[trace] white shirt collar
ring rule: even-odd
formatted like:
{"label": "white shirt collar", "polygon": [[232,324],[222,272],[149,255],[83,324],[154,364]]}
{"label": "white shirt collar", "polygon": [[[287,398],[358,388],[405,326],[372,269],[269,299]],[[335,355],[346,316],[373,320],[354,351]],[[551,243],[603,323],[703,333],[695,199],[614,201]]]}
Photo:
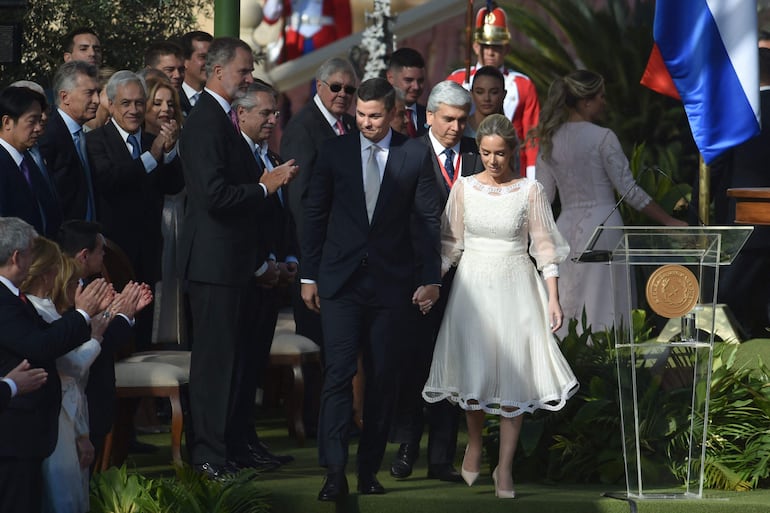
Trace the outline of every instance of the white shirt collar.
{"label": "white shirt collar", "polygon": [[318,94],[316,94],[313,99],[313,100],[329,124],[334,128],[335,128],[337,121],[341,119],[334,116],[323,104]]}
{"label": "white shirt collar", "polygon": [[23,156],[15,147],[11,146],[8,142],[1,138],[0,139],[0,144],[10,155],[18,167],[20,166],[23,158]]}
{"label": "white shirt collar", "polygon": [[242,136],[249,146],[251,152],[254,153],[254,152],[257,147],[256,143],[248,136],[245,132],[241,131]]}
{"label": "white shirt collar", "polygon": [[[431,142],[435,155],[438,156],[442,155],[446,148],[436,139],[432,132],[432,128],[428,130],[429,138]],[[455,153],[456,158],[460,153],[460,141],[451,148]]]}
{"label": "white shirt collar", "polygon": [[58,108],[58,112],[62,118],[71,134],[75,134],[78,131],[82,129],[81,125],[65,112],[62,109]]}
{"label": "white shirt collar", "polygon": [[188,99],[190,99],[195,95],[199,93],[199,91],[197,91],[185,82],[183,82],[181,88],[184,93]]}
{"label": "white shirt collar", "polygon": [[389,129],[387,134],[381,140],[376,143],[366,138],[363,134],[359,133],[362,152],[363,152],[369,149],[369,147],[375,144],[382,150],[388,150],[391,144],[392,138],[392,129]]}
{"label": "white shirt collar", "polygon": [[223,97],[217,93],[207,88],[204,88],[204,92],[205,91],[212,95],[227,115],[231,109],[231,104]]}
{"label": "white shirt collar", "polygon": [[20,295],[20,291],[19,288],[14,285],[9,279],[4,276],[0,275],[0,283],[4,284],[9,290],[11,292],[18,297]]}
{"label": "white shirt collar", "polygon": [[141,129],[134,133],[135,134],[130,134],[121,127],[119,125],[113,118],[109,121],[115,126],[124,142],[128,144],[127,140],[130,135],[134,135],[141,142]]}

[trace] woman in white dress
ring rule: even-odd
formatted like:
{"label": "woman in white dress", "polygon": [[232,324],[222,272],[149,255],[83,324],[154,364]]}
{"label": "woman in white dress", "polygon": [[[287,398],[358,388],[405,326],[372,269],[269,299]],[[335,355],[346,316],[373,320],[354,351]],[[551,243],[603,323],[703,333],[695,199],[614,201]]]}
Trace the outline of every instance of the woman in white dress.
{"label": "woman in white dress", "polygon": [[[556,228],[550,207],[540,184],[532,179],[518,177],[512,166],[519,149],[514,127],[504,115],[493,114],[480,123],[476,137],[485,171],[473,176],[463,177],[452,188],[442,223],[442,271],[457,264],[457,271],[435,347],[430,374],[423,391],[423,398],[430,403],[446,399],[459,404],[465,410],[469,438],[461,470],[463,477],[470,486],[480,473],[482,453],[482,431],[485,413],[500,415],[500,438],[499,463],[493,474],[496,496],[513,499],[512,463],[524,414],[539,409],[558,410],[577,389],[578,383],[557,345],[552,332],[563,323],[558,291],[558,265],[568,255],[569,247]],[[541,279],[529,256],[534,257],[543,275]]]}
{"label": "woman in white dress", "polygon": [[[84,391],[90,365],[100,352],[102,336],[108,321],[100,315],[91,319],[92,339],[57,359],[56,363],[62,386],[62,406],[60,412],[57,444],[54,451],[43,463],[43,513],[83,513],[89,511],[89,467],[94,457],[94,449],[89,439],[88,411]],[[72,306],[78,281],[77,263],[71,259],[63,257],[56,243],[41,237],[34,241],[32,251],[32,262],[29,274],[21,288],[42,318],[49,323],[61,317],[60,313]]]}
{"label": "woman in white dress", "polygon": [[[557,221],[558,230],[566,237],[571,249],[570,258],[561,267],[563,277],[560,281],[561,301],[566,319],[580,319],[585,306],[588,326],[595,332],[613,327],[615,317],[613,295],[608,290],[609,273],[605,265],[594,263],[577,263],[570,260],[582,252],[595,229],[603,222],[605,226],[624,226],[619,211],[615,209],[616,193],[628,204],[661,224],[672,226],[686,226],[686,223],[670,216],[640,187],[636,184],[618,139],[612,131],[595,124],[603,118],[606,106],[604,80],[598,73],[586,70],[578,70],[554,81],[540,115],[539,123],[529,136],[538,139],[540,149],[537,160],[537,178],[542,184],[551,203],[558,188],[562,211]],[[603,249],[611,249],[616,241],[600,240]],[[563,338],[567,333],[567,321],[556,334]]]}

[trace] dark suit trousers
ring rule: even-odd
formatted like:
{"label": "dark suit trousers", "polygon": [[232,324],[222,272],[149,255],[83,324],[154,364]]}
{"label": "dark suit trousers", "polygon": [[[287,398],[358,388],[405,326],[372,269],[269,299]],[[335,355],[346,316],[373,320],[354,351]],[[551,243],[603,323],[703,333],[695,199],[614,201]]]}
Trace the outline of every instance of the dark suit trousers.
{"label": "dark suit trousers", "polygon": [[422,398],[422,390],[430,371],[436,339],[445,310],[454,273],[454,268],[444,278],[439,300],[429,314],[423,315],[418,311],[412,311],[410,319],[412,328],[409,335],[411,343],[404,353],[401,360],[402,364],[399,369],[398,392],[391,431],[391,441],[419,445],[423,432],[426,412],[429,426],[428,463],[433,465],[440,464],[452,464],[455,456],[459,421],[459,411],[457,406],[446,400],[435,403],[426,403]]}
{"label": "dark suit trousers", "polygon": [[359,348],[363,353],[365,380],[364,405],[365,418],[358,450],[357,467],[359,473],[378,472],[384,454],[394,401],[395,373],[404,338],[401,331],[411,307],[410,297],[404,298],[404,305],[400,307],[388,307],[378,304],[376,298],[377,283],[365,268],[360,268],[334,298],[321,298],[321,317],[324,334],[326,362],[321,397],[318,437],[319,462],[322,467],[344,467],[348,458],[348,445],[353,406],[353,400],[351,380],[356,373]]}
{"label": "dark suit trousers", "polygon": [[235,406],[244,403],[246,390],[251,386],[248,381],[254,373],[253,369],[245,369],[254,363],[253,349],[257,306],[256,288],[251,281],[242,287],[232,287],[196,282],[189,282],[189,293],[192,312],[195,344],[192,350],[190,376],[190,411],[195,435],[191,451],[192,464],[210,463],[222,464],[231,456],[237,445],[241,444],[244,432],[243,418],[253,414],[253,397],[247,412]]}
{"label": "dark suit trousers", "polygon": [[727,304],[745,332],[744,336],[748,338],[766,337],[766,329],[770,324],[770,291],[766,285],[770,280],[770,249],[764,248],[744,248],[736,257],[731,265],[720,268],[718,295],[718,302]]}
{"label": "dark suit trousers", "polygon": [[301,297],[301,284],[298,278],[291,286],[291,292],[293,312],[296,326],[296,334],[304,336],[310,339],[321,347],[322,356],[323,358],[323,334],[320,315],[308,309]]}
{"label": "dark suit trousers", "polygon": [[0,458],[0,511],[5,512],[39,513],[42,508],[42,460],[34,459],[16,459]]}

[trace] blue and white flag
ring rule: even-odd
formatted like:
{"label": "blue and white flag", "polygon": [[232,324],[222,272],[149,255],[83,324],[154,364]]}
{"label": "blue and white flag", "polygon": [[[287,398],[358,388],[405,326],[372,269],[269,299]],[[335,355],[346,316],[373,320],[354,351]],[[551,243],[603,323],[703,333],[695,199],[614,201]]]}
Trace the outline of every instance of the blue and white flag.
{"label": "blue and white flag", "polygon": [[[695,141],[707,164],[728,148],[735,146],[759,133],[760,127],[757,27],[756,0],[657,0],[655,10],[654,39],[661,58],[683,102]],[[646,72],[643,82],[646,86],[650,78]]]}

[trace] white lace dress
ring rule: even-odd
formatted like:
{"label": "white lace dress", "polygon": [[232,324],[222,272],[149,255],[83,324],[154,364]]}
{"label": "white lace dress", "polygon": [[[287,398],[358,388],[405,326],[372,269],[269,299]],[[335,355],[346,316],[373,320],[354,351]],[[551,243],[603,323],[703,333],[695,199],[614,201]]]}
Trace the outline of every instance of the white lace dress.
{"label": "white lace dress", "polygon": [[[576,392],[578,383],[549,329],[547,293],[542,279],[530,259],[530,254],[547,277],[558,275],[557,264],[567,256],[569,247],[556,228],[550,206],[540,184],[532,179],[522,179],[506,187],[489,187],[470,176],[461,178],[452,188],[442,222],[442,257],[444,270],[454,263],[458,266],[435,347],[430,374],[423,391],[423,396],[427,402],[437,402],[446,398],[465,409],[478,410],[510,417],[540,409],[555,410],[562,408],[568,398]],[[517,408],[503,410],[502,406]]]}
{"label": "white lace dress", "polygon": [[[567,319],[580,317],[585,306],[588,325],[596,332],[613,326],[615,317],[613,294],[608,291],[610,272],[605,263],[575,263],[570,259],[580,254],[597,226],[605,220],[605,226],[624,226],[619,211],[612,212],[616,202],[615,191],[620,195],[627,193],[624,201],[637,210],[644,208],[652,199],[641,187],[635,185],[628,161],[616,136],[612,131],[588,122],[567,122],[554,133],[552,159],[546,162],[540,155],[537,160],[537,178],[542,183],[549,200],[553,201],[558,188],[562,211],[557,221],[558,229],[566,238],[571,248],[570,258],[560,267],[562,277],[559,282],[560,300],[566,322],[557,333],[560,338],[567,334]],[[614,249],[617,241],[603,237],[597,242],[598,249]]]}

